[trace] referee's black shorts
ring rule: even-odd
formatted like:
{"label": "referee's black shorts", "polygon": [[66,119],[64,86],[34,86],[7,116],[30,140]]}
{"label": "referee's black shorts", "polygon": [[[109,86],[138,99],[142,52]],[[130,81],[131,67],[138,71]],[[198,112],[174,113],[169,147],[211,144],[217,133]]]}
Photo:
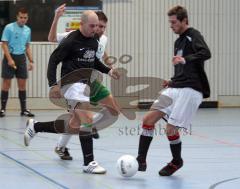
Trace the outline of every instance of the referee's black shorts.
{"label": "referee's black shorts", "polygon": [[12,57],[15,62],[17,69],[15,69],[12,67],[8,65],[8,62],[5,56],[4,57],[2,63],[2,75],[1,73],[2,78],[7,79],[11,79],[15,76],[20,79],[27,79],[28,77],[27,66],[26,62],[26,58],[25,54],[17,55],[11,54]]}

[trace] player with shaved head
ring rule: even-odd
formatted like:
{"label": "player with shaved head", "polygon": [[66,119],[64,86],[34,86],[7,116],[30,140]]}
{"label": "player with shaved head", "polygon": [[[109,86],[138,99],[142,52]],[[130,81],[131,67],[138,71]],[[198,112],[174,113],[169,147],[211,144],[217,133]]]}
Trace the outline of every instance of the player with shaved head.
{"label": "player with shaved head", "polygon": [[[63,85],[62,84],[60,90],[56,78],[57,66],[60,62],[62,63],[61,74],[61,78],[66,76],[77,70],[84,68],[91,68],[107,74],[116,79],[118,76],[116,72],[103,64],[96,56],[96,54],[98,47],[98,40],[94,37],[98,26],[98,17],[94,11],[84,11],[81,17],[79,30],[73,31],[63,39],[59,45],[50,56],[47,74],[49,85],[52,89],[52,91],[61,92],[68,104],[69,110],[72,114],[72,116],[69,122],[70,127],[75,127],[81,125],[85,126],[86,129],[79,129],[79,137],[82,149],[84,162],[83,171],[87,173],[98,174],[102,174],[107,171],[94,160],[93,149],[93,141],[91,131],[93,116],[89,110],[90,106],[90,96],[87,92],[89,89],[88,83],[82,80],[74,83]],[[55,126],[55,122],[35,122],[34,120],[30,119],[27,124],[27,128],[24,137],[25,146],[28,146],[31,140],[37,132],[45,132],[58,133]]]}

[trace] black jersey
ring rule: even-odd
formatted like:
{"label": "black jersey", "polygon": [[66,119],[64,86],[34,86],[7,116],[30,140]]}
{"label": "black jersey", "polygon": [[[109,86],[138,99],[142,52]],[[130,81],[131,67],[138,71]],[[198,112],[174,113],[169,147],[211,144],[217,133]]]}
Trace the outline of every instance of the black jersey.
{"label": "black jersey", "polygon": [[171,80],[169,87],[178,88],[182,88],[189,87],[194,89],[202,93],[204,98],[210,97],[210,89],[208,80],[206,74],[204,70],[204,61],[211,57],[211,53],[200,32],[192,28],[188,28],[184,33],[180,35],[178,39],[175,41],[174,48],[174,55],[179,55],[185,58],[185,64],[178,64],[174,66],[174,75]]}
{"label": "black jersey", "polygon": [[107,67],[96,57],[96,53],[98,48],[98,43],[97,38],[87,37],[83,36],[81,32],[78,30],[72,32],[63,39],[59,45],[53,52],[50,57],[49,61],[47,74],[49,83],[49,87],[56,84],[56,72],[57,66],[61,61],[62,63],[61,73],[61,77],[65,76],[65,75],[74,71],[75,70],[83,68],[93,68],[98,70],[102,72],[103,73],[108,73],[111,69]]}

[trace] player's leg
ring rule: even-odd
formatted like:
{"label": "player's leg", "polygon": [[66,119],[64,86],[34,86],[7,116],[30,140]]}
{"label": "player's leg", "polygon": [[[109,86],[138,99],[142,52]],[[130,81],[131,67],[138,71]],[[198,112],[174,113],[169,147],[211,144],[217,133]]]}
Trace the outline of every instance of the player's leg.
{"label": "player's leg", "polygon": [[107,108],[110,113],[114,116],[118,116],[120,113],[120,108],[119,106],[116,102],[116,101],[112,95],[113,94],[110,94],[104,98],[100,100],[99,101],[100,104]]}
{"label": "player's leg", "polygon": [[[56,146],[54,150],[57,155],[63,160],[71,160],[73,159],[71,155],[70,156],[69,148],[67,148],[67,145],[71,138],[71,128],[75,128],[79,130],[81,124],[79,119],[74,110],[74,107],[77,106],[78,102],[74,100],[71,99],[73,99],[73,95],[76,95],[77,93],[77,91],[73,91],[76,92],[75,94],[70,94],[72,93],[67,92],[71,85],[65,85],[61,90],[61,92],[59,91],[63,96],[65,93],[65,97],[69,98],[68,102],[68,106],[71,108],[70,111],[72,113],[62,115],[57,119],[64,120],[65,120],[66,126],[65,124],[66,132],[68,133],[63,133],[59,138]],[[59,98],[65,103],[66,102],[65,98],[63,101],[63,98]],[[54,99],[58,99],[58,98],[54,98]]]}
{"label": "player's leg", "polygon": [[166,132],[168,139],[170,143],[170,148],[172,156],[172,160],[164,167],[159,171],[159,175],[164,176],[169,176],[171,175],[183,166],[183,162],[181,154],[182,147],[182,143],[180,137],[179,128],[183,128],[187,130],[189,129],[193,118],[196,113],[199,106],[202,100],[202,94],[199,92],[189,88],[183,88],[181,89],[172,89],[173,97],[174,101],[171,113],[169,113],[168,123],[166,128]]}
{"label": "player's leg", "polygon": [[137,160],[139,164],[139,171],[145,171],[147,167],[146,160],[149,147],[153,138],[154,133],[155,123],[161,119],[165,114],[162,112],[158,110],[151,110],[144,116],[142,126],[142,133],[140,136],[138,150],[138,155]]}
{"label": "player's leg", "polygon": [[29,146],[30,142],[38,132],[53,133],[65,133],[65,124],[66,126],[65,120],[60,120],[45,122],[38,122],[33,119],[29,119],[26,124],[26,129],[24,135],[24,142],[25,146]]}
{"label": "player's leg", "polygon": [[97,136],[96,137],[97,133],[95,132],[104,128],[106,128],[112,125],[117,119],[119,115],[120,111],[119,112],[119,107],[115,102],[113,97],[110,93],[109,95],[102,99],[98,101],[99,103],[100,104],[106,108],[104,108],[101,110],[95,115],[94,114],[93,127],[93,136],[95,139]]}
{"label": "player's leg", "polygon": [[96,174],[104,174],[106,171],[103,167],[99,166],[97,162],[95,160],[94,162],[93,148],[92,127],[93,115],[91,111],[89,111],[90,107],[90,89],[86,84],[82,83],[75,83],[65,87],[64,97],[68,100],[68,105],[73,113],[73,117],[71,118],[69,122],[69,126],[74,129],[75,128],[80,125],[84,127],[80,127],[79,133],[79,137],[81,145],[83,156],[84,163],[83,167],[83,171],[87,173]]}
{"label": "player's leg", "polygon": [[[93,129],[100,130],[110,126],[117,120],[118,116],[113,116],[111,112],[106,108],[103,108],[93,116],[93,120],[92,127]],[[57,148],[55,148],[55,152],[58,154],[61,159],[66,160],[72,159],[72,157],[70,155],[68,148],[66,148],[67,144],[69,141],[71,137],[70,131],[68,134],[65,134],[61,135],[58,141]],[[78,119],[75,115],[72,119],[72,126],[68,126],[66,127],[70,128],[72,127],[79,128],[79,126],[84,127],[84,125],[79,123]],[[96,136],[99,133],[92,131],[92,136],[96,138],[99,138]],[[59,151],[56,150],[58,147]],[[65,152],[63,156],[63,151]],[[60,150],[62,149],[64,149],[62,150],[61,152]],[[65,150],[66,149],[68,150]]]}
{"label": "player's leg", "polygon": [[14,57],[14,59],[16,63],[17,68],[16,71],[16,76],[18,85],[19,93],[19,97],[21,109],[21,111],[20,115],[23,116],[30,117],[34,117],[34,113],[33,115],[28,109],[27,111],[26,102],[27,98],[26,97],[26,85],[28,76],[26,60],[25,56],[21,55],[22,56],[18,56]]}
{"label": "player's leg", "polygon": [[18,86],[19,90],[18,92],[20,103],[21,108],[21,112],[20,115],[23,116],[30,117],[34,117],[34,114],[31,113],[30,110],[27,109],[26,104],[26,79],[17,79]]}
{"label": "player's leg", "polygon": [[71,134],[65,133],[61,135],[58,140],[57,146],[55,147],[55,151],[62,160],[71,160],[73,159],[69,152],[69,149],[66,147],[72,136]]}
{"label": "player's leg", "polygon": [[169,163],[159,171],[159,175],[164,176],[169,176],[171,175],[183,166],[183,161],[181,156],[181,152],[182,148],[181,149],[182,143],[180,138],[179,129],[179,128],[173,125],[169,124],[167,124],[166,129],[166,134],[170,144],[170,148],[172,156],[172,159],[170,163]]}
{"label": "player's leg", "polygon": [[[69,142],[72,135],[69,133],[64,133],[59,137],[57,145],[55,148],[55,151],[62,160],[71,160],[73,159],[69,152],[69,150],[67,147],[68,142]],[[68,131],[71,129],[80,129],[81,121],[79,117],[80,116],[84,116],[80,110],[78,110],[78,107],[76,107],[76,110],[70,110],[71,113],[69,114],[64,114],[66,115],[65,118],[64,118],[67,123],[67,126],[69,130]],[[77,106],[77,102],[73,100],[69,100],[70,106],[73,107]],[[79,115],[77,112],[79,111]]]}
{"label": "player's leg", "polygon": [[1,75],[2,79],[1,98],[1,106],[0,117],[4,117],[5,115],[6,107],[8,99],[9,92],[8,94],[8,92],[11,86],[11,79],[14,77],[15,73],[15,69],[9,66],[7,61],[6,57],[4,57],[2,63],[2,71]]}
{"label": "player's leg", "polygon": [[[98,81],[94,81],[91,85],[91,94],[90,98],[91,104],[100,104],[105,107],[99,112],[94,116],[93,125],[93,136],[94,138],[98,138],[99,136],[97,132],[96,131],[110,126],[116,121],[121,111],[128,119],[129,117],[127,113],[127,115],[123,113],[123,111],[120,107],[116,100],[110,93],[108,89],[99,82]],[[134,116],[130,116],[132,120],[133,118],[135,118],[135,113]]]}
{"label": "player's leg", "polygon": [[[110,101],[105,99],[107,99],[108,99],[110,95],[110,91],[103,85],[99,81],[95,80],[90,86],[90,101],[92,105],[98,105],[100,102],[103,107],[105,103],[106,104],[105,100],[108,102]],[[94,122],[92,129],[93,133],[92,134],[93,138],[98,139],[99,137],[98,130],[96,126],[94,126],[98,124],[100,125],[103,123],[100,121],[104,121],[102,122],[106,121],[101,119],[103,119],[103,115],[101,113],[107,112],[109,110],[104,110],[95,115],[94,117],[93,124]],[[116,107],[112,107],[111,114],[116,114],[116,111],[113,109]],[[111,104],[110,107],[112,106]],[[105,115],[104,117],[106,117]]]}
{"label": "player's leg", "polygon": [[161,94],[154,102],[150,109],[150,111],[144,116],[143,121],[143,126],[142,124],[143,131],[140,137],[139,143],[138,154],[137,161],[138,159],[139,167],[139,171],[145,171],[147,166],[146,163],[146,159],[148,150],[152,140],[154,132],[155,124],[169,112],[169,110],[173,103],[171,98],[165,95]]}
{"label": "player's leg", "polygon": [[[89,109],[90,104],[88,103],[82,103],[77,105],[79,106],[76,109],[75,107],[75,112],[80,120],[82,128],[81,126],[79,133],[79,137],[81,145],[83,156],[84,163],[83,167],[83,171],[86,173],[95,174],[102,174],[106,173],[106,170],[102,167],[95,161],[94,160],[93,147],[92,128],[92,122],[93,116],[92,112],[88,111]],[[75,124],[72,125],[75,126]]]}
{"label": "player's leg", "polygon": [[[116,116],[112,115],[117,113],[116,112],[115,110],[108,110],[112,108],[103,108],[93,116],[92,130],[92,134],[93,138],[99,138],[99,135],[97,131],[105,128],[110,126],[117,120],[118,116]],[[55,148],[55,152],[58,154],[61,159],[66,160],[70,160],[73,158],[70,156],[69,149],[66,147],[71,137],[71,135],[69,134],[64,134],[62,135],[61,135],[58,141],[57,147]],[[77,122],[73,121],[75,122],[74,125],[72,123],[72,127],[76,127],[80,127],[78,126],[80,125],[78,121]],[[77,119],[75,115],[72,119],[73,120]],[[107,100],[105,101],[104,99],[104,102],[108,102]],[[84,125],[81,125],[81,127],[84,127]],[[110,112],[112,111],[113,113]]]}
{"label": "player's leg", "polygon": [[1,104],[0,117],[4,117],[5,115],[6,108],[9,92],[7,91],[9,91],[11,84],[11,79],[3,79],[2,82],[1,98]]}

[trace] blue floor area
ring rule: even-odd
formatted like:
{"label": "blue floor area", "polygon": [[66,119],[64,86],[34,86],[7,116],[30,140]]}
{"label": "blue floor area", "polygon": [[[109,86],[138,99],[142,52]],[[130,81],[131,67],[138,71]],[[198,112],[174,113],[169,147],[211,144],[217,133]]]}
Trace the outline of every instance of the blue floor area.
{"label": "blue floor area", "polygon": [[[240,142],[239,138],[240,128],[239,121],[240,109],[200,109],[195,118],[192,127],[191,134],[183,132],[181,134],[183,145],[182,155],[184,160],[184,166],[172,176],[168,177],[160,177],[157,172],[171,160],[171,156],[169,148],[169,143],[164,133],[164,122],[158,123],[155,131],[155,135],[149,151],[147,161],[148,167],[146,172],[139,172],[134,176],[130,178],[124,178],[119,175],[116,168],[117,159],[124,154],[137,155],[138,140],[140,132],[141,120],[145,112],[137,112],[137,116],[136,120],[130,121],[121,116],[117,122],[110,127],[99,132],[101,138],[94,141],[94,148],[95,158],[108,172],[104,175],[90,175],[82,172],[82,168],[83,160],[79,142],[78,135],[73,136],[68,146],[73,157],[73,161],[66,161],[60,160],[54,151],[58,138],[56,134],[41,133],[36,135],[29,147],[25,147],[23,143],[23,135],[27,118],[19,117],[19,112],[13,111],[8,111],[6,117],[0,119],[0,188],[7,189],[32,189],[45,188],[49,189],[56,188],[65,189],[69,188],[74,189],[84,188],[93,189],[160,189],[158,188],[170,189],[239,189],[240,183]],[[35,119],[41,121],[49,121],[55,119],[64,112],[60,111],[35,111],[36,117]]]}

